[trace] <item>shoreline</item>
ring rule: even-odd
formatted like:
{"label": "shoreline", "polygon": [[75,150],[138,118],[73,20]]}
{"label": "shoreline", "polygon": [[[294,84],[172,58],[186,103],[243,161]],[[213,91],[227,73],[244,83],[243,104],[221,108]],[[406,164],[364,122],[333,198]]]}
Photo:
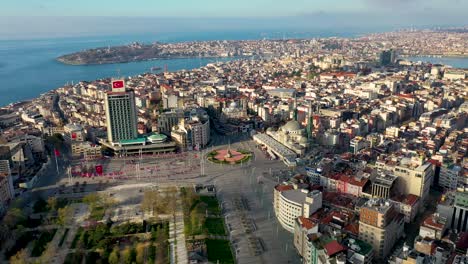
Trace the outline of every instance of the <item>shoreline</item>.
{"label": "shoreline", "polygon": [[177,57],[162,57],[145,59],[137,60],[133,60],[116,62],[112,62],[90,63],[77,63],[60,59],[60,57],[56,58],[55,61],[59,62],[65,65],[78,66],[88,66],[103,65],[120,64],[124,64],[136,62],[153,61],[175,60],[198,59],[230,59],[247,58],[251,58],[251,56],[205,56],[201,57],[197,56],[193,57],[189,56],[179,56]]}
{"label": "shoreline", "polygon": [[[175,60],[195,59],[199,58],[200,59],[217,59],[215,58],[224,59],[252,58],[254,56],[205,56],[201,57],[197,56],[178,56],[174,57],[159,57],[144,59],[123,61],[107,62],[85,63],[80,62],[76,62],[64,60],[59,57],[54,60],[61,63],[65,65],[76,66],[88,66],[103,65],[120,64],[124,64],[136,62],[153,61],[160,61],[176,59]],[[400,55],[401,58],[421,57],[426,58],[444,58],[457,59],[455,58],[464,59],[468,59],[468,54],[444,55],[432,54],[414,55],[410,55],[404,54],[406,55]]]}
{"label": "shoreline", "polygon": [[453,58],[468,59],[468,54],[458,54],[454,55],[452,54],[448,55],[430,54],[411,55],[408,55],[404,54],[406,55],[401,55],[399,56],[403,58],[418,57],[436,58]]}

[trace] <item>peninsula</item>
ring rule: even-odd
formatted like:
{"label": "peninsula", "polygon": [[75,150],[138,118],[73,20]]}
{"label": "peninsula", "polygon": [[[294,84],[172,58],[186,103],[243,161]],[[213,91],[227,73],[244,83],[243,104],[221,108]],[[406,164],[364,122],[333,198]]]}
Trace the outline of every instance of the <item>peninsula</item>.
{"label": "peninsula", "polygon": [[183,58],[255,57],[268,58],[283,56],[299,55],[303,53],[311,52],[320,54],[332,51],[348,53],[354,56],[357,51],[368,59],[383,49],[395,49],[401,57],[412,56],[433,56],[466,57],[468,53],[468,34],[467,29],[457,31],[443,30],[411,30],[371,34],[357,38],[326,38],[306,40],[304,39],[276,40],[211,41],[196,41],[172,43],[157,42],[149,44],[144,44],[136,42],[122,46],[95,48],[61,56],[56,59],[64,64],[83,65],[121,63],[149,60]]}
{"label": "peninsula", "polygon": [[77,65],[111,64],[114,63],[124,63],[148,60],[183,58],[193,58],[198,57],[202,58],[221,57],[231,57],[238,54],[234,52],[227,52],[218,48],[217,42],[214,41],[205,43],[199,42],[191,42],[175,44],[166,44],[157,42],[150,44],[144,44],[136,42],[123,46],[105,47],[95,48],[61,56],[57,58],[58,61],[66,64]]}

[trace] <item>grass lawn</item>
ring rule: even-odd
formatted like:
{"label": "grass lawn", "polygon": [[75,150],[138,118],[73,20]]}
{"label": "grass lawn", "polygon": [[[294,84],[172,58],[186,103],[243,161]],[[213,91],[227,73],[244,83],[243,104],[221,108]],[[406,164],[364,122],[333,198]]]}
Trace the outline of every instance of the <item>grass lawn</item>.
{"label": "grass lawn", "polygon": [[192,226],[191,222],[189,218],[185,218],[184,221],[185,221],[184,230],[185,235],[188,236],[200,235],[204,233],[203,231],[203,227],[201,226]]}
{"label": "grass lawn", "polygon": [[219,206],[218,199],[217,201],[216,197],[206,196],[200,196],[200,200],[207,205],[208,212],[209,214],[218,215],[221,213]]}
{"label": "grass lawn", "polygon": [[208,234],[217,235],[226,235],[226,232],[224,224],[224,220],[221,218],[207,218],[205,223],[205,227],[208,233]]}
{"label": "grass lawn", "polygon": [[206,239],[205,241],[207,248],[208,260],[211,262],[215,263],[219,260],[219,263],[232,264],[234,263],[234,261],[231,249],[229,243],[229,241],[223,240]]}

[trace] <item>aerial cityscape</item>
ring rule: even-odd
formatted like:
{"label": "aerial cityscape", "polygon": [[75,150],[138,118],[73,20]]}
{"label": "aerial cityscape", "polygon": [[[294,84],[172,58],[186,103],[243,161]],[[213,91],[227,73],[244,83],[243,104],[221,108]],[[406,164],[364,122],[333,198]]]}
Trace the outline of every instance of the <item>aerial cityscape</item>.
{"label": "aerial cityscape", "polygon": [[[468,26],[460,23],[427,26],[427,20],[418,21],[425,26],[399,25],[400,13],[395,11],[395,20],[388,20],[390,30],[369,31],[351,35],[287,35],[283,33],[258,33],[232,38],[211,32],[214,37],[171,40],[156,38],[94,42],[92,30],[69,40],[58,28],[44,39],[21,40],[13,38],[0,41],[0,77],[5,76],[0,107],[0,263],[139,264],[251,263],[358,264],[382,263],[399,264],[468,264],[468,55]],[[55,18],[51,5],[36,7],[25,9],[12,3],[4,4],[5,12],[20,18],[36,8]],[[364,1],[354,2],[369,12],[387,12],[402,4],[375,6]],[[196,12],[197,6],[165,3],[160,7],[165,11]],[[432,8],[440,8],[454,22],[459,14],[457,10],[432,3]],[[31,34],[20,26],[0,34]],[[32,24],[28,29],[43,34],[43,29]],[[267,7],[263,12],[274,15],[276,9]],[[124,3],[125,9],[146,13]],[[21,58],[35,66],[22,67]],[[46,88],[74,76],[53,89]],[[32,90],[20,91],[21,82]],[[257,16],[249,14],[244,19],[251,21]],[[77,6],[76,13],[91,4]],[[407,12],[416,12],[410,3]],[[208,3],[199,3],[209,11]],[[66,10],[64,3],[55,6]],[[70,12],[72,18],[81,14]],[[64,76],[48,80],[53,75]]]}

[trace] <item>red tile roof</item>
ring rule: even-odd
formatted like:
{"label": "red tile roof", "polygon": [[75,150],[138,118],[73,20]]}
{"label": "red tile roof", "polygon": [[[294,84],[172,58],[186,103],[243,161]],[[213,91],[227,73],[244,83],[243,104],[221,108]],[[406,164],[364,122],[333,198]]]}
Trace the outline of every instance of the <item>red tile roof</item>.
{"label": "red tile roof", "polygon": [[349,77],[347,78],[351,77],[352,78],[356,76],[356,74],[355,73],[345,72],[331,72],[327,73],[321,73],[320,76],[325,77],[323,76],[328,76],[332,77],[334,76],[338,78],[341,77]]}
{"label": "red tile roof", "polygon": [[407,205],[414,206],[419,200],[419,196],[412,194],[407,194],[409,195],[404,195],[398,196],[394,198],[393,199],[393,200]]}
{"label": "red tile roof", "polygon": [[359,236],[359,224],[357,223],[352,223],[344,227],[344,230],[357,236],[358,234]]}
{"label": "red tile roof", "polygon": [[275,189],[280,192],[281,192],[294,189],[295,188],[291,185],[279,185],[275,186]]}
{"label": "red tile roof", "polygon": [[346,248],[340,244],[335,240],[333,240],[324,246],[326,252],[328,256],[332,256],[342,251],[346,250]]}
{"label": "red tile roof", "polygon": [[345,176],[346,175],[341,175],[340,178],[341,181],[346,182],[349,184],[354,185],[360,187],[362,187],[367,183],[368,179],[366,178],[364,178],[359,181],[357,180],[353,177]]}
{"label": "red tile roof", "polygon": [[413,95],[411,94],[398,94],[398,97],[406,99],[413,99]]}
{"label": "red tile roof", "polygon": [[[439,167],[442,165],[440,161],[432,159],[428,159],[428,162],[436,166],[440,166]],[[443,145],[442,147],[444,147]]]}
{"label": "red tile roof", "polygon": [[298,220],[301,224],[302,227],[308,230],[309,230],[315,227],[316,225],[316,224],[312,219],[301,216],[298,219]]}
{"label": "red tile roof", "polygon": [[406,195],[406,196],[402,202],[408,205],[411,205],[412,206],[416,204],[419,200],[419,196],[413,194],[410,194]]}
{"label": "red tile roof", "polygon": [[424,220],[423,224],[424,226],[432,228],[439,230],[443,230],[444,226],[445,225],[441,223],[436,221],[436,218],[435,220],[434,215],[430,215]]}

